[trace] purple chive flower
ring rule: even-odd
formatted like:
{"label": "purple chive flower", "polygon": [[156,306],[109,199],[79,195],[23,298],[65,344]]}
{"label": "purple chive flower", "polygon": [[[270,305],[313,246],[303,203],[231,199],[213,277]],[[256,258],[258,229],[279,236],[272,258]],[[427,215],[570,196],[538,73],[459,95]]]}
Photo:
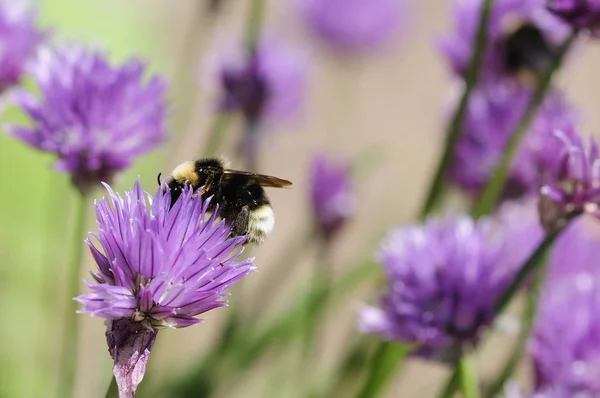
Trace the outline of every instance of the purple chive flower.
{"label": "purple chive flower", "polygon": [[55,50],[46,49],[40,52],[37,61],[33,67],[33,75],[41,93],[40,97],[25,91],[15,93],[14,102],[31,118],[32,126],[11,126],[11,134],[37,149],[56,154],[59,159],[55,166],[59,171],[69,173],[75,186],[84,193],[101,181],[111,181],[114,175],[130,166],[134,157],[144,154],[156,148],[166,137],[166,83],[160,78],[154,77],[145,83],[144,78],[145,66],[134,58],[119,66],[111,66],[103,53],[78,47],[65,47]]}
{"label": "purple chive flower", "polygon": [[[451,174],[454,181],[473,196],[477,196],[487,183],[504,151],[513,132],[528,105],[532,94],[530,89],[522,85],[518,85],[505,81],[485,83],[473,93],[470,99],[462,133],[457,148]],[[576,116],[559,91],[555,90],[549,93],[538,111],[530,128],[520,146],[513,161],[504,195],[506,197],[518,197],[528,193],[536,193],[542,184],[553,179],[560,167],[556,154],[562,144],[551,137],[555,129],[570,131],[575,124]]]}
{"label": "purple chive flower", "polygon": [[[511,74],[522,69],[537,71],[545,69],[552,58],[553,49],[568,36],[569,28],[545,8],[544,0],[497,0],[493,2],[488,27],[488,40],[482,66],[482,77],[495,79],[496,76]],[[456,0],[454,10],[455,32],[440,41],[440,50],[454,72],[463,76],[472,57],[473,45],[479,22],[483,0]]]}
{"label": "purple chive flower", "polygon": [[357,206],[357,202],[351,179],[351,171],[349,165],[336,162],[321,154],[314,157],[310,169],[311,202],[314,216],[317,226],[326,240],[331,239],[344,225],[354,214]]}
{"label": "purple chive flower", "polygon": [[560,280],[583,272],[596,273],[600,272],[600,263],[596,260],[600,259],[600,225],[595,217],[588,215],[584,215],[574,220],[561,234],[553,246],[549,260],[548,269],[547,280]]}
{"label": "purple chive flower", "polygon": [[586,150],[582,137],[573,128],[569,130],[556,131],[554,140],[562,142],[562,154],[558,151],[554,152],[559,161],[560,166],[553,181],[543,186],[540,190],[539,214],[541,222],[545,229],[549,231],[561,226],[569,216],[581,213],[590,213],[600,218],[600,157],[597,144],[590,138],[589,149]]}
{"label": "purple chive flower", "polygon": [[91,274],[97,283],[86,283],[92,291],[75,298],[84,305],[80,312],[87,312],[107,319],[107,340],[115,365],[113,370],[122,396],[132,396],[143,375],[150,352],[159,328],[182,328],[202,322],[195,316],[225,305],[226,290],[254,269],[252,259],[238,261],[246,237],[228,238],[231,229],[222,221],[217,222],[217,211],[207,218],[209,200],[203,201],[199,195],[193,195],[191,187],[186,187],[171,209],[171,195],[160,188],[153,197],[143,191],[138,180],[133,189],[121,197],[105,184],[109,196],[95,203],[99,232],[91,235],[98,243],[88,239],[87,243],[99,269]]}
{"label": "purple chive flower", "polygon": [[598,36],[600,28],[600,1],[596,0],[547,0],[547,6],[549,10],[577,30],[589,30],[594,36]]}
{"label": "purple chive flower", "polygon": [[381,47],[391,41],[399,32],[403,20],[402,15],[405,8],[402,1],[396,0],[300,0],[300,6],[308,26],[323,40],[334,48],[344,52],[358,52],[371,51]]}
{"label": "purple chive flower", "polygon": [[[529,352],[533,360],[536,379],[536,388],[543,390],[557,390],[565,392],[561,397],[600,397],[600,281],[597,273],[582,272],[571,277],[551,280],[545,287],[541,296],[534,325],[534,329],[528,345]],[[579,262],[577,251],[571,251],[572,256],[570,263]]]}
{"label": "purple chive flower", "polygon": [[[504,393],[500,398],[574,398],[572,395],[569,392],[562,388],[549,388],[539,389],[532,393],[525,393],[513,382],[509,382],[504,388]],[[590,398],[594,396],[582,394],[584,395],[577,395],[575,398]]]}
{"label": "purple chive flower", "polygon": [[270,42],[261,44],[250,54],[241,52],[234,54],[227,54],[217,60],[213,60],[211,67],[219,76],[220,88],[219,109],[224,112],[238,111],[252,124],[260,121],[279,121],[293,118],[300,113],[304,98],[306,82],[306,66],[303,58],[283,45]]}
{"label": "purple chive flower", "polygon": [[26,63],[34,53],[37,47],[45,38],[46,34],[36,27],[36,12],[32,9],[26,6],[25,1],[7,0],[0,0],[0,7],[0,57],[0,92],[19,83],[24,72]]}
{"label": "purple chive flower", "polygon": [[406,227],[392,231],[381,247],[379,257],[388,278],[388,292],[381,301],[381,308],[368,307],[360,315],[359,327],[363,332],[376,333],[385,339],[402,341],[416,346],[416,355],[452,362],[466,345],[475,345],[484,330],[489,327],[494,317],[494,305],[515,274],[518,267],[529,255],[538,242],[542,232],[534,221],[535,212],[530,211],[528,217],[523,218],[523,210],[513,206],[503,208],[498,219],[483,219],[475,222],[467,216],[437,220],[428,220],[425,224]]}

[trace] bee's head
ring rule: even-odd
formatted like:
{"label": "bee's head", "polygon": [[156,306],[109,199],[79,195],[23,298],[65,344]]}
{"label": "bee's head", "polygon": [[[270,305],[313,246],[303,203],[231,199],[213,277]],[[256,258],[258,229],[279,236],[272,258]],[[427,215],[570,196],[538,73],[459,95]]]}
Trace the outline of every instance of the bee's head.
{"label": "bee's head", "polygon": [[194,170],[198,179],[195,187],[205,186],[206,187],[212,187],[220,183],[223,173],[227,161],[223,158],[207,158],[205,159],[201,159],[194,162]]}

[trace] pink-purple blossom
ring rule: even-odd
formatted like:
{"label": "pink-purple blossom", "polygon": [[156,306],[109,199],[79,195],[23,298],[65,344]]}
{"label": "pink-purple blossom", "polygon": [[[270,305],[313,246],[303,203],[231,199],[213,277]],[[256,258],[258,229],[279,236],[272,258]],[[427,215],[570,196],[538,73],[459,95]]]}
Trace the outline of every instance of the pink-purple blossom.
{"label": "pink-purple blossom", "polygon": [[310,195],[312,208],[315,220],[319,230],[326,239],[332,238],[356,212],[357,206],[357,200],[351,178],[351,174],[350,165],[331,159],[322,153],[314,157],[311,164],[310,175]]}
{"label": "pink-purple blossom", "polygon": [[37,12],[32,8],[28,7],[24,1],[16,0],[1,0],[0,6],[0,92],[19,83],[26,69],[27,63],[33,56],[37,48],[48,35],[36,26]]}
{"label": "pink-purple blossom", "polygon": [[541,197],[539,207],[540,219],[544,227],[550,231],[562,225],[568,217],[582,213],[590,213],[600,218],[600,154],[596,142],[590,137],[589,145],[585,145],[583,139],[573,127],[569,130],[560,130],[555,132],[554,140],[561,144],[560,149],[555,154],[560,166],[556,171],[555,177],[547,184],[541,187],[540,192]]}
{"label": "pink-purple blossom", "polygon": [[143,191],[138,180],[133,189],[120,196],[105,184],[108,195],[95,203],[99,231],[90,235],[86,242],[98,267],[92,274],[96,283],[86,283],[91,291],[75,298],[83,304],[81,311],[107,319],[107,340],[115,365],[113,371],[121,389],[134,392],[142,377],[157,332],[162,328],[183,328],[202,322],[197,316],[226,304],[227,290],[254,269],[253,259],[239,260],[246,237],[229,238],[231,228],[222,221],[217,221],[218,209],[208,216],[209,200],[202,200],[200,195],[193,195],[192,187],[186,187],[171,208],[171,194],[160,187],[154,196]]}
{"label": "pink-purple blossom", "polygon": [[211,59],[210,71],[219,82],[218,107],[221,112],[240,112],[249,123],[264,122],[283,121],[296,117],[301,113],[304,102],[307,82],[307,74],[306,61],[301,55],[282,43],[271,41],[263,41],[251,52],[241,50],[223,53]]}
{"label": "pink-purple blossom", "polygon": [[[475,197],[479,194],[488,182],[531,99],[532,93],[531,88],[505,81],[497,81],[484,83],[474,91],[469,100],[466,116],[450,173],[453,180],[462,188]],[[542,184],[554,180],[561,164],[558,154],[562,144],[552,136],[557,129],[570,133],[578,120],[574,111],[561,92],[555,89],[547,95],[522,141],[511,165],[504,194],[505,197],[517,197],[530,193],[536,193]]]}
{"label": "pink-purple blossom", "polygon": [[523,213],[523,208],[511,206],[503,209],[497,219],[482,219],[475,221],[466,216],[449,217],[442,219],[429,219],[422,225],[413,225],[393,230],[384,241],[379,252],[379,259],[386,273],[388,289],[381,301],[380,307],[367,307],[360,314],[359,328],[364,332],[379,334],[383,339],[401,341],[414,346],[416,355],[452,362],[457,359],[465,345],[475,345],[494,318],[494,305],[514,277],[519,266],[530,254],[541,238],[541,231],[534,220],[535,212]]}
{"label": "pink-purple blossom", "polygon": [[546,0],[548,9],[575,29],[588,31],[597,37],[600,29],[600,1],[596,0]]}
{"label": "pink-purple blossom", "polygon": [[379,48],[389,43],[401,33],[402,26],[406,21],[406,2],[402,0],[298,0],[307,24],[318,37],[335,49],[344,52],[369,52]]}
{"label": "pink-purple blossom", "polygon": [[75,186],[85,192],[102,181],[110,182],[115,174],[129,167],[135,158],[154,149],[167,138],[167,102],[165,81],[157,76],[145,79],[146,66],[138,59],[131,59],[118,66],[113,66],[102,52],[87,49],[77,46],[66,46],[56,49],[42,49],[32,67],[33,76],[40,92],[39,96],[24,90],[14,92],[14,102],[31,119],[31,124],[10,127],[9,133],[36,149],[54,154],[59,158],[55,165],[57,170],[70,174]]}

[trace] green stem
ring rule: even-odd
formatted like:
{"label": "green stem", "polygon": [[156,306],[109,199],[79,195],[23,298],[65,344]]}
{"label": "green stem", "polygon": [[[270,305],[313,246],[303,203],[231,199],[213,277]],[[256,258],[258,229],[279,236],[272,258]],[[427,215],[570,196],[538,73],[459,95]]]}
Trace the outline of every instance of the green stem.
{"label": "green stem", "polygon": [[507,179],[510,165],[518,149],[519,145],[529,128],[538,110],[551,86],[552,79],[556,71],[559,70],[565,56],[572,45],[577,35],[576,30],[566,39],[558,49],[555,57],[551,65],[540,78],[539,82],[526,110],[519,121],[512,134],[505,150],[483,192],[473,207],[472,214],[474,217],[478,218],[493,211],[504,188],[505,183]]}
{"label": "green stem", "polygon": [[521,328],[515,345],[508,359],[503,367],[494,380],[490,384],[486,390],[484,396],[490,398],[497,397],[500,393],[506,382],[514,373],[524,353],[526,343],[531,330],[536,310],[537,299],[544,277],[544,273],[538,273],[535,284],[527,296],[526,305],[521,318]]}
{"label": "green stem", "polygon": [[393,342],[381,342],[377,350],[372,357],[367,378],[358,396],[360,398],[374,398],[382,394],[391,377],[394,375],[403,362],[404,357],[408,354],[409,350],[407,346]]}
{"label": "green stem", "polygon": [[72,397],[77,367],[76,365],[77,359],[77,348],[79,337],[79,327],[77,315],[78,303],[72,299],[78,295],[81,284],[79,277],[80,266],[82,262],[84,231],[85,230],[87,202],[88,195],[83,193],[78,193],[75,218],[75,224],[72,247],[72,256],[70,266],[68,270],[67,300],[68,310],[66,311],[61,344],[61,354],[59,384],[59,397]]}
{"label": "green stem", "polygon": [[257,44],[259,39],[261,28],[263,21],[266,9],[264,0],[253,0],[250,7],[249,16],[247,21],[245,41],[249,53],[253,53],[256,49]]}
{"label": "green stem", "polygon": [[[308,291],[297,295],[298,299],[294,301],[277,316],[273,319],[265,319],[264,314],[258,314],[255,322],[242,333],[237,333],[228,343],[228,356],[211,355],[199,364],[186,376],[166,386],[170,397],[206,396],[217,387],[219,381],[223,377],[230,379],[244,370],[249,369],[251,365],[263,357],[264,353],[270,348],[294,341],[298,337],[299,331],[298,322],[307,308],[317,302],[316,298],[321,294],[316,287],[310,287]],[[327,303],[320,303],[328,308],[318,310],[325,311],[332,308],[343,299],[348,299],[344,295],[362,284],[372,280],[375,265],[370,259],[353,267],[342,276],[336,279],[332,287],[330,299]],[[224,367],[217,369],[214,362],[219,361]]]}
{"label": "green stem", "polygon": [[115,377],[112,377],[111,380],[109,387],[105,395],[105,398],[118,398],[119,396],[118,386]]}
{"label": "green stem", "polygon": [[547,252],[557,238],[577,215],[572,215],[565,220],[565,225],[548,234],[526,261],[520,268],[515,277],[511,282],[511,283],[496,302],[494,311],[495,317],[499,316],[511,301],[526,280],[537,270],[541,268],[545,264],[544,260]]}
{"label": "green stem", "polygon": [[[495,305],[494,316],[496,317],[500,315],[506,307],[512,300],[523,284],[535,271],[545,264],[544,260],[547,252],[554,242],[563,231],[578,214],[573,214],[566,218],[564,225],[547,235],[521,267],[514,278],[511,283],[499,298]],[[458,367],[457,367],[443,390],[441,397],[446,398],[450,398],[458,386]]]}
{"label": "green stem", "polygon": [[216,115],[212,125],[209,131],[209,134],[207,138],[201,151],[200,152],[205,156],[213,156],[218,153],[222,145],[226,135],[227,129],[229,127],[232,117],[231,115],[222,113]]}
{"label": "green stem", "polygon": [[322,318],[323,312],[331,292],[333,277],[331,257],[331,250],[330,242],[318,234],[315,235],[320,236],[312,280],[312,287],[316,289],[318,293],[315,295],[315,299],[310,302],[305,311],[304,315],[304,322],[302,326],[303,331],[302,348],[302,358],[300,363],[303,369],[307,371],[314,368],[307,366],[313,352],[320,350],[318,337],[324,334],[324,331],[319,329],[319,322]]}
{"label": "green stem", "polygon": [[424,218],[435,209],[439,202],[445,189],[445,176],[453,160],[455,148],[461,134],[463,124],[469,102],[470,95],[476,86],[479,76],[480,67],[486,47],[488,31],[487,27],[491,12],[493,0],[485,0],[481,13],[478,26],[477,33],[474,40],[474,52],[466,73],[465,80],[465,85],[459,105],[450,124],[449,130],[446,136],[444,151],[429,189],[425,203],[420,213],[420,219]]}
{"label": "green stem", "polygon": [[354,384],[365,368],[364,364],[368,362],[369,355],[372,350],[372,339],[368,339],[366,334],[357,334],[359,335],[353,336],[354,340],[348,344],[350,348],[345,350],[345,355],[341,358],[339,363],[333,372],[331,376],[326,376],[329,383],[324,389],[324,393],[318,395],[324,397],[334,397],[345,396],[349,385]]}
{"label": "green stem", "polygon": [[473,353],[469,353],[463,355],[458,364],[460,382],[463,398],[480,398],[477,374],[477,369]]}
{"label": "green stem", "polygon": [[440,395],[441,398],[449,398],[453,397],[454,393],[458,388],[459,384],[459,368],[457,365],[453,370],[453,372],[447,382],[442,391]]}

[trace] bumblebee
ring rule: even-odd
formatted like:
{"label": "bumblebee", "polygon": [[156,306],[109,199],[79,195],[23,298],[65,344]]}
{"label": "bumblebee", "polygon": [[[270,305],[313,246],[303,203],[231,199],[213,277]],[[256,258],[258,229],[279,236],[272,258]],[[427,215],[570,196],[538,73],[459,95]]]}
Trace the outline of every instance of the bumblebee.
{"label": "bumblebee", "polygon": [[[203,199],[213,196],[208,211],[214,211],[218,203],[220,217],[232,226],[231,236],[239,236],[248,235],[247,243],[259,244],[263,242],[273,229],[275,219],[272,207],[263,187],[288,187],[293,184],[289,181],[271,176],[236,170],[227,169],[228,161],[223,158],[207,158],[194,161],[188,161],[177,166],[165,181],[171,192],[171,207],[182,193],[185,183],[189,184],[195,191],[200,189],[199,193]],[[160,173],[157,178],[161,185]]]}
{"label": "bumblebee", "polygon": [[513,73],[536,76],[540,75],[550,67],[556,56],[556,51],[547,40],[541,30],[533,24],[527,23],[519,27],[504,39],[505,66],[509,73]]}

